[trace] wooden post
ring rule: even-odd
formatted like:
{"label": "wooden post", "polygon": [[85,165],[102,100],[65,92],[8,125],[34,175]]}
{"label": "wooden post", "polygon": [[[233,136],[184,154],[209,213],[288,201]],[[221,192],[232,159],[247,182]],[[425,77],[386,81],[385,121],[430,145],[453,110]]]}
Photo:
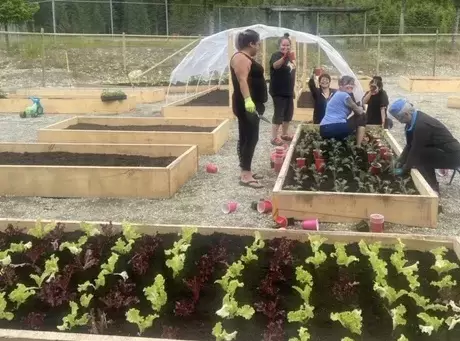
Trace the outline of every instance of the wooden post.
{"label": "wooden post", "polygon": [[296,39],[295,37],[291,37],[291,51],[295,53],[296,59],[296,69],[294,82],[294,86],[296,87],[298,83],[297,81],[298,79],[298,73],[299,73],[297,68],[299,64],[299,59],[297,45]]}
{"label": "wooden post", "polygon": [[363,44],[365,48],[366,46],[366,42],[367,26],[367,12],[364,12],[364,22],[363,35],[364,33],[363,38]]}
{"label": "wooden post", "polygon": [[[318,47],[317,54],[317,67],[320,67],[321,65],[321,49],[320,44],[317,44],[317,49]],[[319,38],[319,34],[318,32],[318,36]]]}
{"label": "wooden post", "polygon": [[439,29],[436,30],[436,35],[434,47],[434,51],[433,68],[433,77],[436,76],[436,72],[437,54],[438,47],[439,33]]}
{"label": "wooden post", "polygon": [[380,69],[379,71],[380,66],[380,62],[381,44],[381,29],[379,28],[378,32],[378,36],[377,53],[377,57],[376,74],[379,75],[380,73]]}
{"label": "wooden post", "polygon": [[230,62],[235,50],[235,46],[234,35],[231,33],[229,33],[228,38],[228,75],[229,79],[228,83],[229,89],[229,106],[232,107],[233,84],[232,82]]}
{"label": "wooden post", "polygon": [[125,74],[127,70],[126,59],[126,43],[125,32],[123,32],[122,35],[122,49],[123,67],[124,72]]}
{"label": "wooden post", "polygon": [[301,79],[302,84],[301,85],[301,89],[306,89],[307,70],[308,70],[307,65],[307,43],[303,43],[302,63],[302,81]]}
{"label": "wooden post", "polygon": [[41,53],[42,79],[42,87],[45,87],[45,43],[44,38],[45,40],[44,33],[44,28],[41,28]]}

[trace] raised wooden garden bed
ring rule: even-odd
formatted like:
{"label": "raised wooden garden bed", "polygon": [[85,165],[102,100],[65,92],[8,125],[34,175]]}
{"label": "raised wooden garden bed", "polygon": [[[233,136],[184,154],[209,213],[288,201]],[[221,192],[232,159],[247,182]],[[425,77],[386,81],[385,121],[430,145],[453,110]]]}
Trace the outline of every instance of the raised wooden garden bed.
{"label": "raised wooden garden bed", "polygon": [[[126,100],[109,102],[105,102],[101,101],[99,93],[99,97],[88,97],[74,98],[64,95],[58,95],[53,97],[41,98],[40,102],[44,109],[45,114],[101,114],[117,114],[129,112],[136,108],[136,97],[132,96],[128,96]],[[16,96],[12,98],[0,99],[0,113],[18,113],[22,112],[28,107],[32,105],[32,101],[25,96],[21,97]]]}
{"label": "raised wooden garden bed", "polygon": [[419,76],[401,76],[399,82],[400,87],[407,91],[412,92],[436,92],[445,93],[460,92],[460,77],[441,77]]}
{"label": "raised wooden garden bed", "polygon": [[72,197],[127,197],[150,198],[166,198],[170,197],[197,172],[197,147],[188,145],[94,144],[10,143],[0,143],[0,195],[17,196]]}
{"label": "raised wooden garden bed", "polygon": [[306,122],[308,123],[313,121],[314,100],[310,91],[306,90],[307,91],[300,91],[295,100],[294,101],[295,106],[294,111],[294,115],[293,120],[298,121]]}
{"label": "raised wooden garden bed", "polygon": [[75,117],[54,124],[38,131],[38,142],[60,143],[64,142],[79,143],[110,143],[133,144],[182,144],[197,145],[199,154],[216,154],[227,140],[229,135],[230,123],[229,119],[216,119],[208,118],[204,119],[190,118],[153,118],[113,117],[108,118],[100,117]]}
{"label": "raised wooden garden bed", "polygon": [[206,90],[168,104],[162,107],[162,115],[168,118],[172,117],[189,118],[228,118],[233,119],[234,115],[229,103],[229,94],[228,90],[220,89],[217,87],[213,87]]}
{"label": "raised wooden garden bed", "polygon": [[[56,98],[56,96],[64,96],[70,98],[100,98],[101,93],[104,88],[83,88],[77,87],[75,88],[30,88],[18,89],[13,93],[8,96],[10,97],[25,96],[33,96],[41,98]],[[130,88],[132,87],[122,88],[117,87],[115,88],[106,88],[110,90],[121,90],[128,96],[136,98],[136,102],[142,104],[161,102],[165,100],[165,90],[162,88],[142,87]]]}
{"label": "raised wooden garden bed", "polygon": [[460,108],[460,96],[450,96],[449,98],[448,96],[447,107],[450,108]]}
{"label": "raised wooden garden bed", "polygon": [[[0,322],[0,338],[11,341],[58,341],[81,340],[98,341],[221,340],[212,333],[220,326],[234,336],[226,340],[268,340],[285,341],[308,331],[314,341],[356,340],[377,341],[403,340],[438,341],[457,340],[460,336],[459,327],[452,324],[460,317],[454,310],[458,304],[460,274],[458,254],[460,247],[458,239],[445,237],[366,233],[285,231],[265,229],[206,227],[195,228],[170,225],[148,225],[63,222],[59,223],[24,221],[4,219],[0,221],[3,258],[0,299],[5,303]],[[138,327],[134,319],[136,313],[151,320]],[[346,311],[353,317],[346,322],[342,319]],[[71,301],[75,313],[69,316]],[[131,337],[139,333],[145,338]]]}
{"label": "raised wooden garden bed", "polygon": [[[438,214],[438,197],[417,170],[412,170],[409,178],[397,178],[392,175],[392,162],[380,157],[376,159],[380,164],[380,168],[375,168],[371,171],[380,172],[380,176],[372,175],[366,152],[355,150],[353,155],[348,145],[345,150],[334,152],[333,147],[338,144],[329,142],[325,145],[318,136],[318,127],[313,125],[299,125],[274,188],[273,199],[274,214],[301,220],[312,218],[317,218],[325,222],[355,222],[369,218],[370,214],[376,213],[383,214],[386,222],[421,227],[436,227]],[[402,150],[389,132],[380,130],[382,144],[399,155]],[[325,178],[315,168],[321,166],[321,161],[315,164],[313,153],[314,148],[323,148],[325,167]],[[299,157],[306,157],[306,167],[300,169],[296,164]],[[380,153],[374,142],[369,142],[367,147]],[[312,138],[321,144],[316,146],[308,140]],[[389,153],[385,158],[390,158]]]}

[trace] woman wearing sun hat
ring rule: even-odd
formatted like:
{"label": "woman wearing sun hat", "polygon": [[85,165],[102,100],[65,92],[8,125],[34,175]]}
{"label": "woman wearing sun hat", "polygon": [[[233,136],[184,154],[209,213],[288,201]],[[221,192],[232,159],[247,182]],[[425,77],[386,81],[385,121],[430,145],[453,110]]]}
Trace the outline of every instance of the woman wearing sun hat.
{"label": "woman wearing sun hat", "polygon": [[397,168],[394,169],[395,175],[401,175],[408,172],[414,167],[419,170],[433,190],[439,193],[439,184],[436,177],[435,169],[454,169],[460,166],[460,144],[443,123],[419,110],[415,109],[414,106],[405,99],[398,99],[391,104],[389,108],[389,113],[397,120],[405,125],[406,145],[398,160]]}

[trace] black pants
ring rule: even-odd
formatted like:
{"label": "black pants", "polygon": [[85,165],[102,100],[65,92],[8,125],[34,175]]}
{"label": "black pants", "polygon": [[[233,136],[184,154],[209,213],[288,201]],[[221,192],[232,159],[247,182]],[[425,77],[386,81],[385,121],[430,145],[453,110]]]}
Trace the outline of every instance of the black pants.
{"label": "black pants", "polygon": [[[259,124],[260,120],[255,114],[247,113],[243,108],[234,108],[234,113],[237,117],[238,121],[239,137],[237,145],[237,154],[238,152],[240,166],[243,171],[251,171],[251,166],[254,153],[259,137]],[[265,111],[265,107],[263,104],[255,103],[257,112],[262,115]]]}
{"label": "black pants", "polygon": [[274,113],[272,121],[273,124],[278,125],[282,124],[284,122],[291,122],[293,118],[294,110],[294,102],[293,97],[273,96],[274,109]]}
{"label": "black pants", "polygon": [[426,148],[421,151],[419,162],[413,167],[419,170],[419,171],[431,187],[435,191],[439,192],[439,185],[437,181],[435,170],[438,169],[454,169],[460,166],[460,152],[456,152],[448,153],[442,150],[435,148]]}

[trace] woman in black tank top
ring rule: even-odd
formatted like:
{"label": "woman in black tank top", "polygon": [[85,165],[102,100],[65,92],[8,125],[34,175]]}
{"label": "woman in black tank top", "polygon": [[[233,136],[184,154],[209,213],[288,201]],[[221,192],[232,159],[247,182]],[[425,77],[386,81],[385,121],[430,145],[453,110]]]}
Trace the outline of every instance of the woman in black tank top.
{"label": "woman in black tank top", "polygon": [[265,110],[264,104],[267,100],[267,89],[263,67],[253,59],[260,47],[260,38],[258,33],[252,30],[246,30],[238,35],[238,52],[234,54],[230,62],[230,69],[234,91],[232,98],[232,102],[233,112],[238,119],[239,135],[239,139],[237,147],[241,170],[240,184],[244,186],[255,188],[260,188],[264,187],[258,182],[262,177],[252,172],[251,167],[253,157],[259,136],[259,119],[256,113],[263,114]]}

